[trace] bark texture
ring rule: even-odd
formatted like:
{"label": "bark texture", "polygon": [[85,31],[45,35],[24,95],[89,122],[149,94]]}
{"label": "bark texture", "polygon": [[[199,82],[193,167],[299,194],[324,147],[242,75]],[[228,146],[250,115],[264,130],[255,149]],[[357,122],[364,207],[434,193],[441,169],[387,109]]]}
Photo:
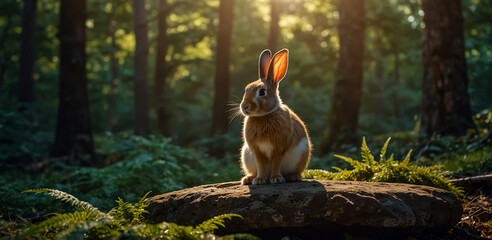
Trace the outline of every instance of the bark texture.
{"label": "bark texture", "polygon": [[422,7],[425,14],[424,18],[425,28],[423,32],[423,67],[424,71],[423,82],[422,110],[420,136],[425,137],[429,137],[433,135],[448,135],[461,136],[466,134],[467,129],[475,127],[473,122],[468,91],[468,81],[464,42],[464,22],[462,14],[461,0],[422,0]]}
{"label": "bark texture", "polygon": [[[394,90],[392,94],[393,106],[395,116],[398,122],[400,122],[401,114],[402,116],[401,111],[399,98],[400,86],[400,79],[399,81],[400,75],[400,70],[399,49],[399,43],[395,41],[394,45],[393,46],[393,54],[394,58],[393,65],[393,86]],[[399,124],[399,127],[402,128],[401,124]]]}
{"label": "bark texture", "polygon": [[169,136],[168,121],[168,116],[166,108],[166,104],[167,104],[165,92],[166,90],[166,79],[168,72],[168,68],[166,60],[167,50],[168,52],[169,41],[166,33],[168,26],[167,27],[168,5],[167,0],[160,0],[159,2],[160,4],[158,16],[158,28],[157,43],[155,65],[154,85],[155,83],[154,95],[156,103],[157,113],[158,129],[161,135],[165,136]]}
{"label": "bark texture", "polygon": [[35,53],[35,36],[36,20],[37,0],[24,0],[24,6],[22,16],[22,26],[21,43],[20,66],[19,74],[18,97],[19,102],[34,102],[34,82],[33,75],[34,71]]}
{"label": "bark texture", "polygon": [[268,47],[272,52],[276,52],[277,51],[277,47],[280,30],[279,26],[280,10],[281,6],[279,0],[270,0],[271,10],[270,33],[269,31]]}
{"label": "bark texture", "polygon": [[228,124],[227,116],[226,112],[229,99],[230,83],[230,56],[232,36],[233,16],[233,12],[234,0],[220,0],[219,19],[219,30],[217,40],[217,58],[216,62],[215,79],[214,92],[213,115],[211,131],[211,135],[226,133]]}
{"label": "bark texture", "polygon": [[145,0],[133,0],[134,16],[134,29],[136,41],[134,61],[135,61],[134,78],[134,108],[135,120],[134,131],[136,135],[140,135],[142,136],[150,134],[149,104],[148,85],[147,79],[148,57],[148,28],[146,16],[145,4]]}
{"label": "bark texture", "polygon": [[327,129],[323,137],[320,149],[321,153],[327,153],[331,151],[339,151],[342,144],[355,144],[358,138],[357,134],[362,83],[363,58],[365,31],[365,0],[344,0],[339,2],[338,9],[340,17],[338,29],[339,33],[340,48],[339,53],[339,61],[336,73],[335,85],[331,108],[329,115]]}
{"label": "bark texture", "polygon": [[119,80],[118,61],[116,55],[119,47],[116,41],[116,32],[118,23],[115,17],[113,16],[111,23],[109,27],[109,35],[111,39],[110,67],[111,73],[110,86],[110,90],[108,102],[108,121],[109,131],[115,131],[117,124],[117,120],[116,113],[117,103],[116,99],[118,91],[117,89]]}
{"label": "bark texture", "polygon": [[90,117],[87,84],[85,42],[86,4],[86,0],[79,0],[75,1],[67,0],[62,0],[60,4],[60,23],[59,28],[60,50],[59,100],[59,104],[54,147],[52,154],[55,157],[62,157],[73,156],[78,157],[87,154],[94,156],[94,150]]}

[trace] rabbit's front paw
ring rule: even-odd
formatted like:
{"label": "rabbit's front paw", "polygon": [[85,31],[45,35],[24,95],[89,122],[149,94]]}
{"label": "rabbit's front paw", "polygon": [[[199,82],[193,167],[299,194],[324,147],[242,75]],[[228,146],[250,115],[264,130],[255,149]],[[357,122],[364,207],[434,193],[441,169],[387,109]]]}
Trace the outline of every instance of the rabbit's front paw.
{"label": "rabbit's front paw", "polygon": [[279,175],[275,175],[270,177],[270,182],[274,184],[277,183],[283,183],[285,182],[285,178],[283,176]]}
{"label": "rabbit's front paw", "polygon": [[241,184],[244,185],[251,185],[253,180],[256,177],[254,176],[249,175],[244,177],[241,180]]}
{"label": "rabbit's front paw", "polygon": [[253,179],[252,184],[255,185],[267,184],[268,183],[267,178],[263,177],[257,177]]}

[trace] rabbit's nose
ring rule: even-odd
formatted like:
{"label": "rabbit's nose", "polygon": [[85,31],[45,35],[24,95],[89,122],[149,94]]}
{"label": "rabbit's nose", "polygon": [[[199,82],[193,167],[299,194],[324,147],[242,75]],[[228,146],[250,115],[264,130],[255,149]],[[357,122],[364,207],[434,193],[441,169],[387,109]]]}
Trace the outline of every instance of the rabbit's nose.
{"label": "rabbit's nose", "polygon": [[244,109],[246,110],[251,106],[249,104],[245,106]]}

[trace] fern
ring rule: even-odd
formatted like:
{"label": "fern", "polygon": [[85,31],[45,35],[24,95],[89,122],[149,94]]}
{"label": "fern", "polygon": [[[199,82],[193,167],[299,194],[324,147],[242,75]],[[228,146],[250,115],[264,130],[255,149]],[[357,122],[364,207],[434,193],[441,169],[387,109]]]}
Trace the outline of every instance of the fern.
{"label": "fern", "polygon": [[52,217],[33,226],[26,231],[20,235],[20,238],[24,238],[24,237],[40,233],[46,232],[51,229],[61,229],[74,227],[73,226],[78,223],[85,223],[89,221],[96,220],[97,216],[94,212],[88,211],[77,211],[73,213],[56,214]]}
{"label": "fern", "polygon": [[225,227],[225,219],[232,219],[233,217],[237,217],[242,219],[242,216],[237,214],[224,214],[215,217],[211,219],[205,221],[195,227],[195,230],[206,232],[212,232],[220,227]]}
{"label": "fern", "polygon": [[102,212],[87,202],[81,201],[75,197],[62,191],[44,188],[24,191],[30,193],[43,193],[62,201],[67,202],[76,207],[76,211],[72,213],[55,214],[46,220],[32,226],[20,234],[16,236],[17,239],[34,238],[87,239],[258,239],[252,235],[244,234],[229,235],[222,237],[218,237],[212,233],[220,227],[225,227],[224,220],[236,217],[243,218],[239,215],[235,214],[224,214],[205,221],[195,227],[189,226],[182,226],[172,223],[164,223],[154,224],[150,223],[144,218],[145,210],[149,203],[144,200],[150,192],[144,195],[137,203],[133,204],[125,202],[120,198],[115,202],[119,204],[107,213]]}
{"label": "fern", "polygon": [[[380,155],[380,162],[382,163],[386,163],[386,160],[385,156],[387,149],[389,143],[391,139],[391,137],[389,137],[384,144],[381,150]],[[394,157],[393,156],[392,154],[390,158]],[[364,139],[365,141],[365,136]]]}
{"label": "fern", "polygon": [[371,153],[366,143],[365,137],[363,137],[361,149],[362,159],[363,157],[363,162],[369,165],[374,165],[374,157]]}
{"label": "fern", "polygon": [[135,224],[144,223],[144,218],[143,214],[148,212],[145,209],[149,203],[145,202],[145,198],[147,197],[150,192],[149,192],[143,196],[138,203],[134,204],[129,203],[125,202],[120,198],[115,202],[119,205],[117,207],[112,209],[108,214],[115,217],[118,221],[118,225],[122,225],[130,223]]}
{"label": "fern", "polygon": [[403,161],[394,160],[393,153],[388,160],[385,156],[390,139],[389,137],[381,149],[380,161],[375,161],[366,143],[364,137],[361,148],[362,161],[358,161],[344,156],[336,155],[335,156],[347,162],[352,166],[352,170],[333,168],[338,172],[331,172],[323,170],[307,170],[303,173],[303,177],[308,178],[336,180],[364,181],[381,182],[388,182],[407,183],[432,186],[448,190],[452,192],[458,199],[464,199],[464,191],[450,182],[444,175],[446,173],[442,170],[442,166],[436,166],[426,167],[418,166],[410,162],[412,150],[409,151]]}
{"label": "fern", "polygon": [[89,203],[84,201],[82,201],[71,195],[65,192],[59,190],[44,188],[40,188],[42,189],[33,189],[22,192],[25,193],[35,193],[37,194],[42,193],[56,198],[57,199],[70,204],[76,208],[80,210],[93,212],[99,214],[104,214],[97,208],[96,208]]}

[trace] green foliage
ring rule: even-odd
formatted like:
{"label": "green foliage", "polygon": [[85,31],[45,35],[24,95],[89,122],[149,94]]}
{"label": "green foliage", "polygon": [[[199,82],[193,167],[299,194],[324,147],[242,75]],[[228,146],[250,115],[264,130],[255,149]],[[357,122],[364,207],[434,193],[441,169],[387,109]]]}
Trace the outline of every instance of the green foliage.
{"label": "green foliage", "polygon": [[492,130],[492,108],[488,109],[484,109],[473,116],[474,123],[476,124],[479,136],[483,137],[484,136],[490,131]]}
{"label": "green foliage", "polygon": [[99,157],[106,167],[85,167],[69,165],[71,162],[53,161],[39,173],[32,173],[18,170],[14,168],[3,168],[4,172],[0,176],[0,205],[3,206],[0,213],[3,217],[20,215],[26,218],[38,217],[38,215],[65,208],[58,202],[36,201],[36,196],[28,194],[19,194],[24,190],[30,188],[42,188],[47,187],[71,192],[80,198],[97,206],[103,211],[110,210],[118,196],[123,196],[126,201],[137,202],[141,196],[150,191],[154,193],[163,193],[203,184],[237,180],[241,177],[240,168],[237,162],[237,153],[226,158],[218,159],[209,156],[201,151],[177,146],[168,138],[153,136],[146,138],[122,134],[115,135],[110,133],[96,136],[95,140]]}
{"label": "green foliage", "polygon": [[[41,160],[48,152],[51,145],[53,136],[51,131],[46,131],[43,122],[45,121],[42,116],[39,115],[39,108],[33,105],[20,105],[13,109],[0,109],[0,153],[0,166],[7,164],[27,164]],[[22,107],[23,111],[18,110]]]}
{"label": "green foliage", "polygon": [[100,210],[96,208],[87,202],[79,200],[72,195],[69,194],[62,191],[57,190],[53,189],[43,188],[41,189],[35,189],[24,191],[24,193],[35,193],[37,194],[42,193],[55,198],[64,202],[66,202],[70,204],[74,207],[82,211],[92,212],[94,213],[101,214]]}
{"label": "green foliage", "polygon": [[484,173],[492,171],[492,147],[485,147],[480,149],[470,152],[463,150],[459,153],[447,153],[440,155],[435,158],[431,160],[424,158],[417,160],[420,162],[425,162],[428,164],[442,164],[446,170],[451,171],[458,174],[471,174]]}
{"label": "green foliage", "polygon": [[232,219],[233,217],[237,217],[242,219],[242,216],[237,214],[223,214],[225,215],[220,215],[208,220],[207,220],[195,227],[196,230],[206,232],[212,232],[220,227],[225,227],[225,223],[224,225],[226,219]]}
{"label": "green foliage", "polygon": [[[416,160],[419,165],[430,166],[438,164],[443,166],[444,170],[459,174],[473,174],[484,173],[492,171],[492,164],[490,160],[492,156],[492,148],[489,141],[481,141],[488,132],[488,128],[484,128],[484,124],[476,124],[479,131],[479,135],[471,134],[460,138],[450,137],[434,136],[424,142],[419,144],[419,155]],[[479,114],[476,114],[475,121],[478,122],[477,119]]]}
{"label": "green foliage", "polygon": [[[119,204],[107,213],[102,212],[88,203],[79,200],[75,197],[67,193],[58,190],[48,189],[33,189],[24,192],[43,193],[65,202],[69,203],[78,209],[72,213],[57,213],[53,216],[45,220],[30,227],[15,237],[20,239],[29,238],[77,239],[126,239],[130,238],[135,239],[222,239],[222,237],[214,236],[213,231],[221,227],[225,227],[225,220],[235,217],[242,218],[239,214],[224,214],[205,221],[196,227],[184,226],[166,222],[155,224],[149,222],[144,218],[143,214],[148,212],[144,209],[149,205],[145,200],[148,193],[141,198],[137,203],[133,204],[126,202],[119,198],[115,203]],[[224,236],[223,239],[256,239],[254,236],[245,234]]]}
{"label": "green foliage", "polygon": [[385,157],[386,151],[391,138],[388,138],[381,150],[379,161],[375,160],[368,147],[364,137],[361,148],[362,161],[355,160],[351,158],[338,155],[335,156],[346,161],[354,168],[350,170],[333,167],[338,172],[331,172],[323,170],[307,170],[303,173],[303,177],[308,178],[336,180],[362,181],[379,182],[409,183],[412,184],[432,186],[448,190],[455,194],[460,199],[464,198],[463,190],[449,182],[445,176],[440,165],[428,167],[420,166],[410,162],[411,149],[402,161],[395,160],[393,154],[388,158]]}
{"label": "green foliage", "polygon": [[[171,139],[157,136],[143,137],[123,134],[117,135],[108,133],[96,141],[100,147],[97,151],[99,155],[103,156],[105,163],[110,165],[104,168],[75,168],[73,173],[67,176],[64,180],[70,183],[70,189],[78,189],[81,193],[90,196],[89,201],[108,208],[107,199],[113,199],[122,194],[128,199],[135,201],[138,197],[148,191],[162,193],[202,184],[231,180],[239,178],[240,174],[239,166],[215,159],[202,152],[180,147],[171,143]],[[69,166],[67,170],[72,170]]]}

